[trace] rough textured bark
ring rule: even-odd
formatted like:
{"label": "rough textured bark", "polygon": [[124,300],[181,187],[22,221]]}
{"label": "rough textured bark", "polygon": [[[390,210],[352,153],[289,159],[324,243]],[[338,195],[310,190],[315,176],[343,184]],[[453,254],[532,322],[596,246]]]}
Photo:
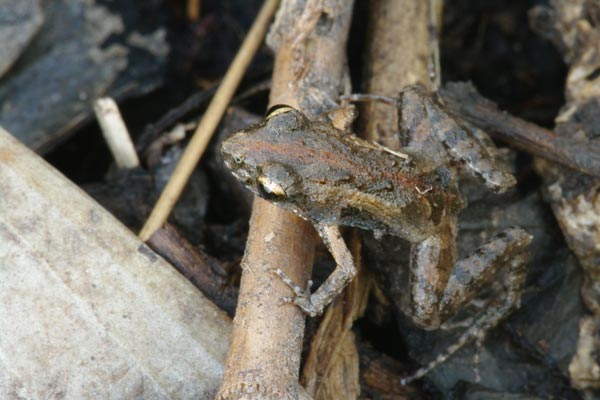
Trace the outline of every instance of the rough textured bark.
{"label": "rough textured bark", "polygon": [[[254,203],[246,252],[242,265],[243,271],[232,339],[222,385],[217,398],[222,399],[298,399],[298,375],[304,326],[304,314],[295,306],[282,303],[282,299],[291,295],[290,290],[273,272],[279,268],[291,279],[305,287],[312,267],[315,239],[314,231],[308,223],[258,198]],[[276,56],[270,105],[287,104],[296,107],[309,116],[313,116],[333,107],[337,98],[342,92],[347,81],[345,49],[353,2],[340,0],[310,1],[293,0],[282,3],[268,40],[276,52]]]}

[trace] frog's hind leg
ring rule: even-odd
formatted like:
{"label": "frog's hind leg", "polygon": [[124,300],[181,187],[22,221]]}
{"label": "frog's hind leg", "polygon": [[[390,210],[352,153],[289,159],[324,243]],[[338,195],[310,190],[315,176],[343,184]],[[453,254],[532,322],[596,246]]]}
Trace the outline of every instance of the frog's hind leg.
{"label": "frog's hind leg", "polygon": [[497,269],[506,265],[508,269],[505,283],[507,294],[504,302],[511,308],[519,306],[521,291],[526,275],[526,262],[528,258],[528,251],[532,236],[522,229],[517,227],[507,229],[494,237],[487,243],[476,250],[473,254],[457,263],[447,283],[439,308],[441,319],[444,320],[453,315],[477,294],[482,286],[492,277]]}
{"label": "frog's hind leg", "polygon": [[[470,256],[458,262],[447,279],[443,292],[438,292],[426,297],[440,302],[436,304],[431,303],[426,307],[413,306],[413,311],[422,312],[411,317],[419,325],[426,328],[435,328],[449,317],[453,315],[476,295],[483,285],[491,279],[498,268],[506,265],[508,268],[505,281],[506,297],[488,308],[474,320],[470,327],[463,333],[457,341],[431,362],[403,380],[404,384],[422,376],[443,362],[467,343],[484,336],[487,331],[496,325],[509,313],[520,305],[521,292],[526,276],[526,264],[531,235],[519,228],[509,228],[496,236],[486,244],[482,246]],[[432,263],[429,267],[411,265],[411,273],[414,274],[416,270],[434,270],[436,262],[442,264],[437,266],[445,274],[444,260],[436,256],[435,239],[429,238],[429,246],[416,245],[413,256],[411,264],[418,262],[423,264]],[[418,287],[423,288],[436,279],[429,276],[414,276],[411,293],[411,302],[414,303],[419,300],[414,294],[418,294]],[[444,280],[443,274],[439,279]]]}
{"label": "frog's hind leg", "polygon": [[477,341],[477,349],[474,358],[476,381],[480,381],[479,366],[479,355],[486,333],[496,325],[516,306],[508,302],[504,302],[501,306],[491,308],[478,317],[468,329],[460,335],[458,339],[441,353],[436,358],[414,372],[406,376],[401,379],[401,385],[405,385],[417,379],[421,378],[438,366],[442,364],[465,345],[475,340]]}

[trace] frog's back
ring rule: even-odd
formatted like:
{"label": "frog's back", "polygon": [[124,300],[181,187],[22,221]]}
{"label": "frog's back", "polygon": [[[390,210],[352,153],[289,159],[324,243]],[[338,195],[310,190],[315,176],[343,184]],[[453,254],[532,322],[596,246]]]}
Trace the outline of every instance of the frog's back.
{"label": "frog's back", "polygon": [[303,164],[301,174],[304,178],[304,190],[310,203],[305,207],[311,214],[308,218],[318,222],[346,225],[402,237],[410,241],[422,240],[433,233],[442,216],[446,211],[444,207],[460,207],[460,196],[447,168],[434,168],[428,158],[410,149],[403,149],[404,153],[394,152],[339,131],[324,140],[320,140],[324,135],[315,135],[315,153],[324,158]]}
{"label": "frog's back", "polygon": [[353,135],[336,129],[326,122],[310,121],[299,112],[288,107],[272,112],[263,123],[239,132],[223,143],[222,150],[227,164],[234,174],[252,191],[314,223],[347,225],[402,237],[410,241],[422,240],[433,232],[448,207],[460,206],[459,195],[447,169],[435,167],[429,159],[417,151],[405,149],[398,153],[360,139]]}

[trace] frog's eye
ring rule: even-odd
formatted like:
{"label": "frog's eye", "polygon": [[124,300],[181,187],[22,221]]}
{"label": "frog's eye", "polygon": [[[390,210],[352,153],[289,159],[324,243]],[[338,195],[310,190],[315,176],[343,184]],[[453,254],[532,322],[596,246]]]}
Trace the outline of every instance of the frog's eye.
{"label": "frog's eye", "polygon": [[267,176],[263,175],[258,177],[257,181],[257,185],[258,191],[261,196],[267,200],[274,201],[284,201],[287,197],[286,193],[283,187],[279,184],[275,182]]}
{"label": "frog's eye", "polygon": [[265,118],[265,122],[276,116],[279,115],[289,112],[293,112],[296,110],[292,107],[287,105],[279,104],[281,105],[276,105],[270,108],[267,113]]}

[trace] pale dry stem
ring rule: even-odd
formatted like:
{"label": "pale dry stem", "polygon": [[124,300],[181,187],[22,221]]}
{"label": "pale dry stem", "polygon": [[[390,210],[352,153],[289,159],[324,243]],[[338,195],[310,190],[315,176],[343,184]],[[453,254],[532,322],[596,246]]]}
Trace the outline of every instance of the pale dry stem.
{"label": "pale dry stem", "polygon": [[158,229],[164,224],[178,199],[199,160],[207,146],[246,70],[255,53],[262,42],[270,20],[278,4],[278,0],[265,0],[264,4],[228,70],[224,78],[202,118],[168,183],[163,191],[139,235],[141,240],[146,241]]}
{"label": "pale dry stem", "polygon": [[94,107],[94,111],[106,142],[118,168],[123,169],[139,167],[139,160],[130,136],[117,105],[113,99],[107,97],[96,100]]}

